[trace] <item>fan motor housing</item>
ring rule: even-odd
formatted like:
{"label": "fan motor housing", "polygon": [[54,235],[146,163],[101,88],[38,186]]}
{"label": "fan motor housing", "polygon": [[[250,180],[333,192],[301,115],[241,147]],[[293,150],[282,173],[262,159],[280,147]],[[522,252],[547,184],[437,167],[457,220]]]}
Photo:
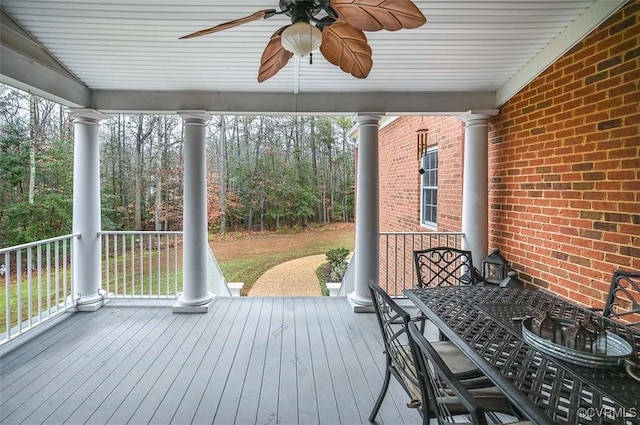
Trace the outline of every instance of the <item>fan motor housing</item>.
{"label": "fan motor housing", "polygon": [[330,0],[280,0],[279,3],[280,8],[286,15],[291,17],[293,23],[300,21],[308,22],[314,16],[320,12],[330,7]]}

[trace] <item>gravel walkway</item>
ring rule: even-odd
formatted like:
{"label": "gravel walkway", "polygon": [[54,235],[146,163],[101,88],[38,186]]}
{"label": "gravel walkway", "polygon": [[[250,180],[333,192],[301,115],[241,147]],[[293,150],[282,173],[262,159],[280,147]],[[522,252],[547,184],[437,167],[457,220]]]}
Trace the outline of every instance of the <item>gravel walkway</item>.
{"label": "gravel walkway", "polygon": [[317,268],[327,260],[325,254],[320,254],[289,261],[276,266],[264,273],[254,284],[248,295],[253,296],[321,296],[321,291],[319,282],[316,275]]}

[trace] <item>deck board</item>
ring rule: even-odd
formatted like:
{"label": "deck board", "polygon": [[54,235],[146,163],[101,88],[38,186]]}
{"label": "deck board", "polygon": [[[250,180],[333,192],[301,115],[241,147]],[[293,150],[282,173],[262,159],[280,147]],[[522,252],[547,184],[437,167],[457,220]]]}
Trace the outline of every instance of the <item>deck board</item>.
{"label": "deck board", "polygon": [[[382,383],[384,367],[383,347],[374,314],[354,314],[345,298],[230,298],[218,297],[210,313],[199,315],[172,314],[170,301],[113,300],[95,313],[77,313],[0,358],[0,423],[5,424],[171,424],[236,424],[240,425],[301,424],[368,424],[368,417]],[[417,411],[406,408],[407,396],[393,380],[376,422],[389,425],[420,423]]]}
{"label": "deck board", "polygon": [[137,324],[130,327],[102,355],[107,356],[111,353],[110,357],[100,363],[100,367],[91,364],[67,382],[65,386],[77,390],[73,391],[58,391],[48,402],[54,410],[42,409],[38,412],[39,416],[33,415],[29,418],[29,422],[57,425],[71,419],[74,423],[84,423],[84,417],[90,415],[95,408],[93,402],[99,402],[104,399],[103,391],[116,384],[130,372],[131,366],[140,356],[139,352],[144,352],[149,345],[155,326],[165,321],[160,320],[167,313],[159,309],[153,309],[139,319]]}
{"label": "deck board", "polygon": [[180,318],[176,316],[171,316],[170,312],[162,311],[163,316],[158,317],[163,319],[156,324],[149,324],[154,327],[145,337],[142,343],[136,346],[132,353],[122,365],[114,370],[89,397],[84,400],[73,414],[72,422],[98,424],[106,423],[117,407],[120,405],[151,365],[150,358],[157,355],[159,348],[170,340],[172,326],[178,326]]}

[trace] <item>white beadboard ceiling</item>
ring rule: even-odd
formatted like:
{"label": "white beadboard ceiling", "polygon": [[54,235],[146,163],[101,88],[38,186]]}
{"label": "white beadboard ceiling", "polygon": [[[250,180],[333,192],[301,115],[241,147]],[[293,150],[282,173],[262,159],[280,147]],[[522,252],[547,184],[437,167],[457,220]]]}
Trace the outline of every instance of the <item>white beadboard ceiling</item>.
{"label": "white beadboard ceiling", "polygon": [[[91,91],[188,91],[293,93],[296,84],[294,59],[273,78],[261,84],[256,80],[261,54],[272,33],[290,21],[283,15],[254,22],[219,33],[190,40],[178,40],[179,36],[229,20],[248,15],[259,9],[278,8],[276,0],[239,0],[227,2],[208,0],[2,0],[2,9]],[[355,79],[327,62],[318,51],[311,66],[306,59],[300,60],[298,86],[299,93],[336,92],[495,92],[506,86],[538,54],[596,3],[617,0],[563,0],[513,1],[449,0],[435,1],[415,0],[427,19],[427,24],[417,30],[365,33],[373,50],[373,69],[366,80]],[[559,47],[558,53],[568,49],[568,45]],[[596,23],[607,16],[590,19]]]}

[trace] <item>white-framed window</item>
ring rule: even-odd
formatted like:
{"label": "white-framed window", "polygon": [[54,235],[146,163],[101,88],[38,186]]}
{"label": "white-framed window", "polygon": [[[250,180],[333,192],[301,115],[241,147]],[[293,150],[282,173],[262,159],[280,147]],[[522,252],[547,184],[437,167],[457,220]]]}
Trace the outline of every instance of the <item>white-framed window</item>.
{"label": "white-framed window", "polygon": [[438,152],[437,148],[429,148],[422,158],[422,169],[424,171],[421,177],[421,224],[432,227],[437,226],[437,203],[438,181]]}

